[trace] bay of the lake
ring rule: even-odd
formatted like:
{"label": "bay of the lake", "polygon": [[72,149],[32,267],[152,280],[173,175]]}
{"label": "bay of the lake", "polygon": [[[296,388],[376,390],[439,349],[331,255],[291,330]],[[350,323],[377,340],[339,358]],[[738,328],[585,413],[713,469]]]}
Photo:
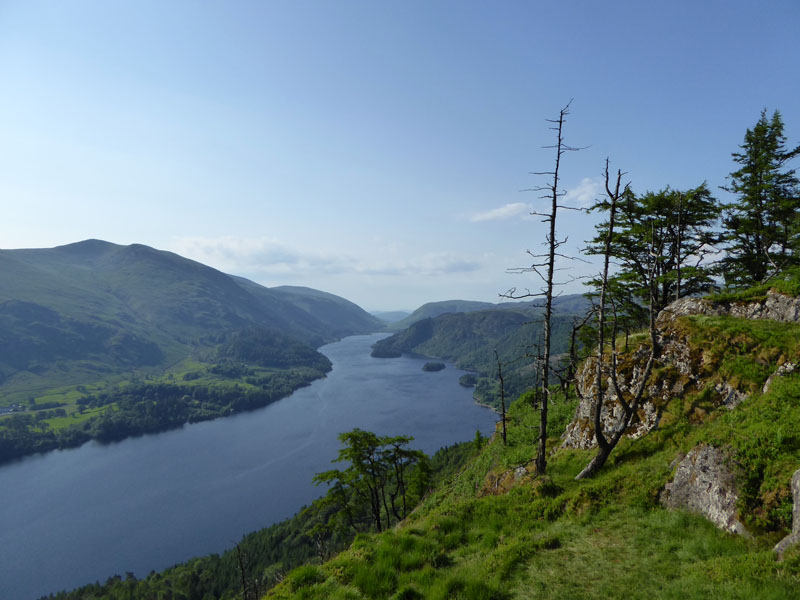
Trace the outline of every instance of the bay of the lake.
{"label": "bay of the lake", "polygon": [[138,578],[198,555],[220,552],[234,545],[243,535],[288,517],[325,491],[310,482],[315,473],[328,469],[339,448],[337,434],[357,427],[385,435],[408,434],[416,438],[411,446],[431,454],[440,447],[473,438],[476,430],[491,434],[496,418],[493,412],[472,402],[472,391],[457,384],[461,372],[450,365],[440,372],[423,372],[421,358],[376,359],[369,356],[371,345],[386,334],[349,337],[320,349],[334,364],[328,376],[278,402],[255,411],[104,445],[92,442],[78,448],[34,456],[0,467],[0,598],[26,600],[132,571]]}

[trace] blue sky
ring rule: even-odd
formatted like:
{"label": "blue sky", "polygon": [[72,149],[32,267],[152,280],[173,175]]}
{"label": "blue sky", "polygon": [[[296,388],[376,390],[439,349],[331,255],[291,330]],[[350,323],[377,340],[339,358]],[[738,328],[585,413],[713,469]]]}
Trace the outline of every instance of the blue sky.
{"label": "blue sky", "polygon": [[[536,251],[544,238],[544,225],[528,214],[539,202],[536,194],[519,191],[541,183],[532,173],[552,166],[550,119],[572,98],[566,141],[588,149],[566,156],[562,178],[570,204],[585,205],[598,193],[603,160],[625,171],[635,191],[693,187],[705,181],[716,191],[734,167],[730,157],[764,108],[782,111],[790,144],[800,144],[800,1],[555,2],[387,1],[136,2],[0,0],[0,194],[5,209],[0,224],[0,248],[48,247],[91,238],[164,248],[267,285],[307,285],[342,295],[369,309],[412,309],[427,301],[460,298],[492,301],[511,286],[538,288],[533,278],[506,274],[506,268],[526,266],[526,249]],[[595,217],[568,211],[560,219],[558,230],[578,250],[591,234]],[[580,265],[569,276],[579,276],[594,267]],[[582,291],[577,283],[564,291]]]}

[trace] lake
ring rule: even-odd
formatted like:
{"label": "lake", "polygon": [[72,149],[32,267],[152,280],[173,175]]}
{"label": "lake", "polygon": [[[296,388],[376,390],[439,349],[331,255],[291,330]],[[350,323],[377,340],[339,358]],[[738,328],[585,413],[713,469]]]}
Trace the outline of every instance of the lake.
{"label": "lake", "polygon": [[450,365],[440,372],[423,372],[424,358],[375,359],[369,356],[371,345],[386,334],[349,337],[319,349],[332,361],[333,369],[328,376],[282,400],[258,410],[158,434],[138,437],[107,445],[91,442],[79,448],[30,457],[0,468],[0,598],[26,600],[132,571],[137,578],[199,555],[220,552],[234,545],[243,535],[289,517],[325,491],[310,482],[315,473],[328,469],[339,449],[337,434],[357,427],[385,435],[409,434],[417,438],[410,446],[432,454],[437,448],[473,438],[477,428],[487,436],[494,430],[495,413],[472,402],[472,391],[457,384],[461,372]]}

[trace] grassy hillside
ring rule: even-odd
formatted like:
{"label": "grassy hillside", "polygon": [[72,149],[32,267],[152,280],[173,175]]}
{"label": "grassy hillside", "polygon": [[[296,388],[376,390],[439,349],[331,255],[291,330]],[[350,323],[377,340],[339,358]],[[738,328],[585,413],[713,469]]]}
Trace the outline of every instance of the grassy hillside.
{"label": "grassy hillside", "polygon": [[[441,486],[407,519],[390,532],[358,536],[350,548],[329,561],[296,569],[268,594],[267,598],[463,598],[468,599],[521,598],[800,598],[800,548],[791,548],[780,562],[771,548],[791,530],[791,475],[800,465],[800,374],[796,370],[775,378],[766,392],[762,389],[769,375],[785,362],[800,363],[800,325],[720,316],[686,316],[676,323],[699,365],[696,383],[660,406],[660,425],[640,440],[624,438],[600,473],[590,480],[573,480],[593,455],[594,450],[557,450],[560,440],[553,438],[547,476],[533,477],[530,462],[535,453],[537,415],[524,397],[511,407],[507,447],[498,436],[460,472]],[[750,537],[726,533],[699,515],[663,508],[658,498],[675,474],[677,459],[702,443],[728,450],[739,490],[738,517],[750,531]],[[721,404],[714,386],[723,380],[749,396],[733,410]],[[563,431],[576,405],[563,399],[553,403],[551,431]]]}

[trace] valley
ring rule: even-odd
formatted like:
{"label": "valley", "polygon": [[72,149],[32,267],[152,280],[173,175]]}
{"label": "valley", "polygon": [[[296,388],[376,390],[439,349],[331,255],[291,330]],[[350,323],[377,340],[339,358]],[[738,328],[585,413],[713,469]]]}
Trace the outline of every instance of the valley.
{"label": "valley", "polygon": [[314,348],[345,336],[379,331],[384,324],[352,303],[321,291],[289,286],[270,289],[167,252],[140,245],[120,246],[95,239],[56,248],[0,251],[0,264],[6,275],[0,301],[0,463],[35,452],[77,446],[92,438],[107,441],[161,430],[264,406],[325,375],[331,363]]}

